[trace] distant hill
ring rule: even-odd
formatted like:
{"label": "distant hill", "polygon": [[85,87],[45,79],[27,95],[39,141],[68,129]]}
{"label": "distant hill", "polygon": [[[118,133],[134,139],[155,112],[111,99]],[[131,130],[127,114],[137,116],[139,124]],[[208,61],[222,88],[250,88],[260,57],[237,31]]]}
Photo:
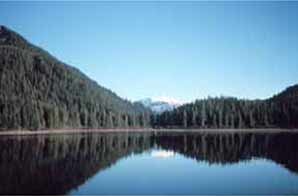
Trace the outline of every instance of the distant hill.
{"label": "distant hill", "polygon": [[182,104],[176,102],[172,102],[160,100],[150,98],[147,98],[137,101],[137,103],[140,103],[146,107],[151,109],[153,113],[159,114],[166,111],[171,111]]}
{"label": "distant hill", "polygon": [[298,128],[298,85],[294,85],[269,99],[263,100],[251,100],[239,99],[231,97],[226,97],[212,98],[197,100],[195,102],[183,105],[171,111],[167,111],[155,117],[152,123],[153,127],[184,128]]}
{"label": "distant hill", "polygon": [[102,128],[125,127],[140,127],[149,126],[150,115],[150,111],[140,104],[134,104],[117,96],[115,93],[99,85],[77,69],[58,60],[54,57],[44,50],[30,43],[20,35],[4,26],[0,26],[0,129],[27,129],[72,128]]}
{"label": "distant hill", "polygon": [[283,91],[280,93],[272,97],[271,99],[275,101],[282,100],[288,100],[292,99],[294,100],[298,100],[298,84],[291,86],[287,88]]}

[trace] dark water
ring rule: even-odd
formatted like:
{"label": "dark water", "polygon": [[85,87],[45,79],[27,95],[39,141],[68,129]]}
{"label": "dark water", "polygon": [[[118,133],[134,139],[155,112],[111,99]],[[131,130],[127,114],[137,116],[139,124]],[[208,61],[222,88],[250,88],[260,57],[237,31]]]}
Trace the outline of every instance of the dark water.
{"label": "dark water", "polygon": [[153,132],[151,133],[130,133],[80,134],[29,136],[0,137],[0,194],[148,194],[298,194],[298,133],[226,133],[222,134],[214,133],[185,133]]}

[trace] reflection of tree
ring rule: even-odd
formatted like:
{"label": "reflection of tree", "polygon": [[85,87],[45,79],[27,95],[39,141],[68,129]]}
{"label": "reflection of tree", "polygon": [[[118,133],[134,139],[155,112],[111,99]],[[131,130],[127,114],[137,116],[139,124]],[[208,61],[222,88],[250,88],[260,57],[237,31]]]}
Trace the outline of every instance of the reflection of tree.
{"label": "reflection of tree", "polygon": [[87,135],[39,136],[17,137],[2,137],[0,141],[0,194],[63,194],[80,185],[86,180],[100,170],[104,169],[112,165],[119,159],[132,153],[138,153],[150,147],[150,139],[145,139],[149,136],[146,134],[128,134],[122,134]]}
{"label": "reflection of tree", "polygon": [[272,134],[260,133],[205,133],[163,133],[161,132],[156,135],[156,143],[163,148],[177,152],[197,160],[205,160],[211,163],[217,163],[224,164],[238,162],[244,160],[248,160],[254,157],[270,159],[281,164],[288,169],[294,172],[298,172],[298,134],[292,133],[276,133]]}
{"label": "reflection of tree", "polygon": [[47,135],[36,136],[0,137],[0,194],[64,194],[82,184],[97,172],[109,167],[121,158],[127,156],[132,153],[140,153],[155,146],[174,151],[196,160],[204,160],[210,163],[229,164],[251,159],[252,157],[267,158],[283,165],[290,170],[294,172],[298,172],[298,134],[292,133],[277,133],[273,134],[257,133],[226,133],[222,134],[212,133],[187,133],[183,132],[171,133],[164,132],[148,133],[120,133],[60,135],[45,136]]}

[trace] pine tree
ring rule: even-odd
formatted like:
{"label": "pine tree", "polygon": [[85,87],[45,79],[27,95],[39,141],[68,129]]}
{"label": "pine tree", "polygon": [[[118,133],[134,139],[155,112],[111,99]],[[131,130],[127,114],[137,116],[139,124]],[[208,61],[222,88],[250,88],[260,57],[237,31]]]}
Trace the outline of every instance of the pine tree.
{"label": "pine tree", "polygon": [[205,128],[206,118],[205,103],[205,101],[202,102],[201,117],[201,127],[204,128]]}
{"label": "pine tree", "polygon": [[187,128],[187,113],[184,109],[183,114],[183,124],[184,128]]}
{"label": "pine tree", "polygon": [[192,113],[192,126],[195,127],[197,126],[196,118],[197,114],[196,108],[193,106]]}

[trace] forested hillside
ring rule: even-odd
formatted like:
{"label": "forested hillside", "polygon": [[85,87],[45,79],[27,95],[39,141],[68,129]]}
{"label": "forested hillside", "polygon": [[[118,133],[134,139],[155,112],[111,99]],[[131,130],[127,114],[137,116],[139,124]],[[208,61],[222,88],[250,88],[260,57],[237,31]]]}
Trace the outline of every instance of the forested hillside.
{"label": "forested hillside", "polygon": [[267,128],[280,127],[289,128],[298,127],[298,85],[292,86],[269,99],[263,100],[246,100],[229,97],[211,98],[196,100],[195,102],[183,105],[171,111],[167,111],[160,114],[152,114],[150,109],[145,107],[140,103],[132,103],[121,98],[111,91],[99,85],[77,69],[58,60],[42,49],[31,44],[21,36],[5,27],[0,25],[0,130],[15,129],[32,129],[73,128],[118,128],[140,127],[193,128]]}
{"label": "forested hillside", "polygon": [[4,130],[9,129],[27,129],[60,128],[102,128],[125,127],[144,127],[149,126],[150,114],[150,110],[146,109],[140,104],[134,104],[121,98],[111,91],[97,84],[77,69],[61,62],[42,49],[31,44],[18,34],[3,26],[0,26],[0,128]]}
{"label": "forested hillside", "polygon": [[228,97],[212,98],[197,100],[193,103],[190,103],[177,108],[173,111],[165,112],[152,118],[152,124],[156,127],[173,127],[196,128],[275,128],[273,127],[292,128],[298,128],[298,85],[296,85],[288,88],[279,94],[272,97],[272,98],[264,100],[246,100]]}

